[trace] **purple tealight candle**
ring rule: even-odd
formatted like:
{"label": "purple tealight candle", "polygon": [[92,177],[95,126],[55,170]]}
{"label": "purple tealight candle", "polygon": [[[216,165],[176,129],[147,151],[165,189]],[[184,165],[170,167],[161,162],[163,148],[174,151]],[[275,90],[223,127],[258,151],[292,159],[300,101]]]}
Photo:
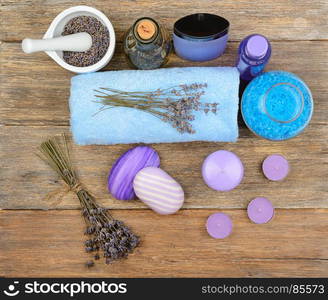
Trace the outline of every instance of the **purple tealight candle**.
{"label": "purple tealight candle", "polygon": [[264,175],[270,180],[274,181],[278,181],[282,180],[288,175],[289,171],[289,164],[287,160],[281,155],[274,154],[269,156],[263,161],[262,168]]}
{"label": "purple tealight candle", "polygon": [[261,224],[269,222],[272,218],[274,214],[274,208],[271,202],[266,198],[262,197],[260,197],[253,199],[249,204],[247,210],[248,216],[253,223]]}
{"label": "purple tealight candle", "polygon": [[207,231],[210,236],[217,239],[221,239],[225,238],[231,234],[232,230],[232,223],[231,218],[227,215],[223,213],[214,213],[208,217],[206,225]]}
{"label": "purple tealight candle", "polygon": [[222,191],[229,191],[233,189],[241,183],[244,173],[244,168],[242,163],[238,156],[232,152],[224,150],[219,150],[209,155],[204,161],[202,168],[202,175],[205,182],[209,187],[215,190]]}

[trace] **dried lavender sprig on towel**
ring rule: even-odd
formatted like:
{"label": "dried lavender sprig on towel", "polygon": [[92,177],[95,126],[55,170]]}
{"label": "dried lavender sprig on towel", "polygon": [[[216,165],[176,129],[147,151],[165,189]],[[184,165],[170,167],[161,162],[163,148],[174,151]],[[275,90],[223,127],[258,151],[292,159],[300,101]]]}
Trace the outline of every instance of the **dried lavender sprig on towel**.
{"label": "dried lavender sprig on towel", "polygon": [[[68,142],[65,134],[53,137],[41,144],[39,148],[39,157],[45,161],[48,165],[58,173],[71,190],[75,192],[80,202],[82,210],[82,214],[86,224],[86,229],[85,234],[90,236],[85,242],[85,250],[89,253],[93,253],[93,258],[96,260],[100,258],[99,252],[102,251],[107,264],[112,262],[117,259],[127,257],[128,253],[132,252],[139,243],[139,237],[134,234],[122,221],[117,220],[112,217],[108,210],[98,205],[93,196],[87,190],[83,188],[71,163]],[[93,267],[94,263],[93,260],[86,262],[86,267]]]}
{"label": "dried lavender sprig on towel", "polygon": [[169,123],[172,127],[177,129],[181,133],[187,133],[191,134],[195,133],[191,123],[195,118],[193,112],[196,111],[203,111],[207,114],[209,112],[216,113],[218,109],[218,103],[201,103],[200,100],[201,96],[204,95],[207,87],[207,83],[195,83],[188,85],[184,84],[164,89],[158,89],[155,91],[144,91],[130,92],[109,88],[101,88],[98,90],[94,90],[98,93],[96,102],[103,105],[99,112],[114,107],[125,107],[137,109],[145,111],[159,118],[163,121]]}

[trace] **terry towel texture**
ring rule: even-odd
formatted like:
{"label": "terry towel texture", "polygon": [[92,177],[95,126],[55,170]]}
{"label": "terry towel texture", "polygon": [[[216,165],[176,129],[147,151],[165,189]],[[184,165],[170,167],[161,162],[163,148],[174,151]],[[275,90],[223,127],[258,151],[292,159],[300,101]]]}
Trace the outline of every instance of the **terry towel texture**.
{"label": "terry towel texture", "polygon": [[[71,115],[71,129],[75,143],[80,145],[97,144],[157,143],[172,142],[206,141],[217,142],[235,142],[238,137],[238,127],[237,123],[238,103],[239,73],[235,67],[189,67],[187,68],[171,68],[151,70],[133,70],[111,71],[85,74],[74,76],[71,81],[70,111]],[[103,105],[95,102],[95,89],[105,87],[128,91],[153,91],[159,88],[164,89],[178,84],[207,83],[208,87],[204,90],[205,94],[201,98],[201,102],[219,103],[217,114],[210,113],[206,114],[202,111],[194,112],[195,119],[192,124],[196,134],[180,133],[169,124],[150,114],[136,109],[126,108],[113,108],[97,113]]]}

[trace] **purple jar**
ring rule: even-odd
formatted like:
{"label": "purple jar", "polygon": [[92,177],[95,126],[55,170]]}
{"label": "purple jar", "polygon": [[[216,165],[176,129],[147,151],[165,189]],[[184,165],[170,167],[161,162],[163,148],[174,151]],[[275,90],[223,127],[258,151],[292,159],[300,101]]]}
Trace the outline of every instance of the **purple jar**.
{"label": "purple jar", "polygon": [[240,77],[242,80],[249,81],[261,74],[262,74],[264,69],[270,58],[271,54],[271,46],[268,40],[264,36],[257,34],[253,34],[248,36],[242,40],[239,46],[238,53],[238,57],[236,65],[240,73]]}
{"label": "purple jar", "polygon": [[194,61],[206,61],[214,59],[220,56],[225,50],[228,38],[229,23],[225,18],[212,14],[200,13],[189,15],[184,17],[175,22],[174,26],[173,41],[176,54],[184,59]]}

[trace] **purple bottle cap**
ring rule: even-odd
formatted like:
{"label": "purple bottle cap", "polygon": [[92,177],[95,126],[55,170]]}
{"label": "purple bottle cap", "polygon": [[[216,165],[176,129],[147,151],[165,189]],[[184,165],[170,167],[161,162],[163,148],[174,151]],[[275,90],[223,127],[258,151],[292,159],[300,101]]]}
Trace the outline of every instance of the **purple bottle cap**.
{"label": "purple bottle cap", "polygon": [[274,208],[271,202],[266,198],[262,197],[260,197],[253,199],[249,204],[247,210],[248,216],[253,223],[261,224],[269,222],[272,218],[274,214]]}
{"label": "purple bottle cap", "polygon": [[288,161],[281,155],[275,154],[269,156],[263,161],[262,168],[264,175],[270,180],[274,181],[278,181],[282,180],[288,175],[289,171],[289,165]]}
{"label": "purple bottle cap", "polygon": [[266,38],[260,35],[254,35],[249,38],[246,45],[246,51],[248,56],[255,58],[262,58],[267,53],[269,45],[268,46],[268,42]]}
{"label": "purple bottle cap", "polygon": [[214,213],[208,217],[206,225],[207,231],[210,236],[217,239],[221,239],[225,238],[231,234],[232,230],[232,223],[231,218],[227,215],[223,213]]}

